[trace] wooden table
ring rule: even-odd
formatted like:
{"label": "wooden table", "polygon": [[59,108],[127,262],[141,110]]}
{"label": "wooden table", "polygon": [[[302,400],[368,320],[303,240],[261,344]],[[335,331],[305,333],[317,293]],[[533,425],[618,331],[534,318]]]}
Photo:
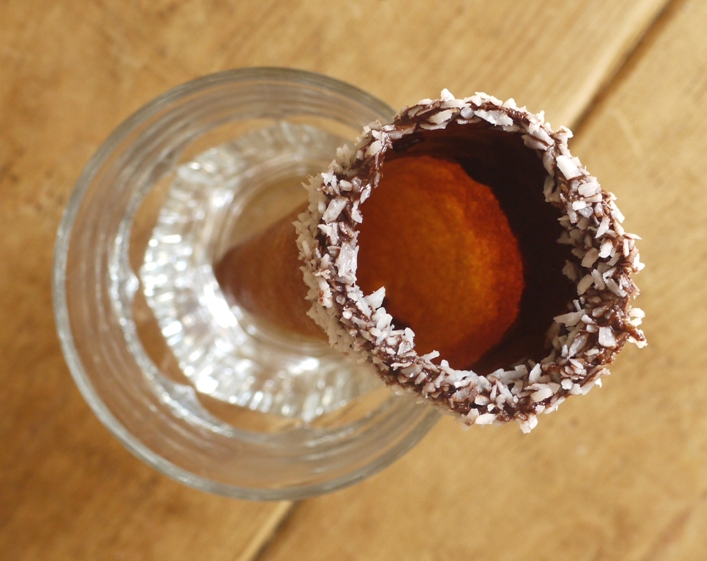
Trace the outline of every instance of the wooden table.
{"label": "wooden table", "polygon": [[[0,560],[233,560],[336,559],[652,561],[702,559],[707,551],[707,391],[702,369],[707,361],[707,200],[705,113],[707,102],[707,3],[699,0],[525,0],[446,0],[431,12],[426,3],[401,0],[156,0],[149,2],[106,0],[5,0],[0,5]],[[296,67],[321,72],[351,82],[398,107],[438,94],[444,86],[460,97],[479,90],[514,99],[534,110],[545,109],[549,122],[574,128],[573,150],[618,198],[630,231],[638,232],[646,270],[638,277],[650,346],[624,352],[604,386],[585,397],[571,399],[527,437],[514,426],[464,431],[445,418],[412,452],[385,471],[354,487],[299,503],[254,503],[227,499],[191,490],[151,470],[128,453],[95,418],[73,384],[55,335],[50,292],[53,244],[62,211],[82,167],[111,130],[137,108],[166,89],[197,76],[228,68],[263,65]]]}

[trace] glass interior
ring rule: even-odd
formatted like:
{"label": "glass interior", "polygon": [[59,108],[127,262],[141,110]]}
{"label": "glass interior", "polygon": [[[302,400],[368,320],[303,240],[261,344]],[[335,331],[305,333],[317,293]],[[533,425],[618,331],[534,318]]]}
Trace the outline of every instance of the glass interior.
{"label": "glass interior", "polygon": [[213,276],[212,263],[232,245],[284,215],[303,200],[302,177],[323,170],[339,145],[352,141],[368,121],[391,118],[393,110],[362,91],[324,76],[287,69],[246,69],[217,74],[180,86],[151,102],[122,125],[97,152],[77,184],[59,232],[55,268],[55,307],[62,346],[77,384],[99,417],[131,451],[163,472],[194,487],[229,496],[252,499],[293,499],[315,495],[352,483],[383,468],[414,445],[435,424],[437,413],[408,399],[393,396],[364,365],[357,365],[320,344],[300,340],[266,327],[227,304]]}
{"label": "glass interior", "polygon": [[[235,305],[230,308],[214,276],[212,265],[231,247],[273,223],[307,200],[302,184],[307,175],[326,169],[335,149],[346,140],[313,126],[277,120],[208,150],[188,162],[178,165],[165,192],[150,191],[151,202],[142,204],[135,218],[155,224],[148,237],[144,226],[132,225],[140,233],[130,241],[131,265],[137,271],[144,297],[135,300],[134,314],[143,346],[149,355],[153,337],[145,332],[157,326],[183,377],[195,388],[198,398],[207,409],[225,412],[213,400],[305,423],[338,409],[381,384],[370,370],[350,360],[321,343],[299,339],[262,324]],[[164,345],[160,345],[160,360],[164,360]]]}

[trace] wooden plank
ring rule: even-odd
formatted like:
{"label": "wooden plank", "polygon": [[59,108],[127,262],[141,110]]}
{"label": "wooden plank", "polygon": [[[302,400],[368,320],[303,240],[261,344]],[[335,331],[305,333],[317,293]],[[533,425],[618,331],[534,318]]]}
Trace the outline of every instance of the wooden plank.
{"label": "wooden plank", "polygon": [[[231,67],[263,65],[292,66],[322,72],[349,81],[398,106],[435,94],[444,86],[460,95],[483,89],[501,97],[513,96],[531,108],[545,107],[552,122],[571,122],[608,79],[664,4],[666,0],[635,0],[628,2],[541,0],[483,2],[451,0],[438,10],[400,0],[365,0],[347,3],[312,0],[222,2],[215,0],[132,2],[11,0],[0,5],[0,263],[0,399],[3,407],[0,417],[0,556],[4,559],[253,559],[288,511],[289,504],[257,504],[212,497],[184,487],[150,470],[123,450],[92,415],[74,387],[60,353],[51,312],[50,282],[54,234],[73,184],[90,155],[117,124],[146,101],[170,87],[202,74]],[[391,470],[356,488],[305,504],[269,555],[282,555],[292,543],[311,549],[326,545],[312,559],[341,546],[353,556],[389,543],[403,550],[460,557],[475,540],[467,529],[473,521],[492,536],[497,524],[470,501],[470,489],[499,510],[498,501],[530,500],[527,486],[543,487],[544,476],[506,485],[510,471],[498,471],[498,462],[524,472],[545,468],[590,497],[596,490],[571,478],[552,461],[557,433],[574,440],[578,450],[569,463],[586,477],[605,469],[592,448],[604,446],[598,432],[580,438],[578,427],[590,403],[606,403],[592,398],[561,416],[560,429],[523,440],[514,431],[476,432],[460,441],[457,427],[444,422],[423,445]],[[438,538],[449,528],[451,514],[466,520],[464,539],[447,543]],[[524,514],[539,517],[545,513],[539,504]],[[510,521],[523,518],[517,509]]]}
{"label": "wooden plank", "polygon": [[[150,40],[149,31],[165,21],[157,12],[169,3],[153,3],[154,12],[139,20],[140,8],[126,5],[125,12],[135,15],[131,26],[115,27],[111,11],[95,2],[14,2],[0,6],[0,121],[0,319],[0,401],[2,405],[0,427],[0,556],[3,560],[64,559],[214,559],[246,561],[254,557],[288,511],[291,503],[254,503],[211,496],[183,486],[153,471],[128,453],[100,424],[78,394],[64,363],[55,333],[50,292],[53,244],[61,214],[74,183],[90,155],[115,126],[149,98],[195,74],[162,62],[155,53],[164,43]],[[186,47],[194,38],[184,35],[179,44]]]}
{"label": "wooden plank", "polygon": [[262,561],[284,560],[293,550],[306,559],[359,559],[527,560],[572,559],[607,561],[677,561],[699,558],[707,548],[707,418],[704,414],[707,389],[703,381],[703,365],[707,360],[705,303],[707,299],[707,178],[701,170],[707,142],[701,117],[707,110],[707,52],[703,22],[707,20],[707,4],[677,1],[605,98],[587,118],[572,149],[608,188],[616,192],[620,206],[627,215],[627,228],[644,236],[640,246],[647,268],[637,279],[643,291],[639,304],[649,313],[645,326],[650,343],[646,350],[628,349],[603,387],[584,398],[571,399],[555,414],[543,418],[535,432],[525,438],[513,427],[472,430],[463,435],[451,421],[443,421],[417,449],[388,470],[357,487],[301,504],[265,555]]}

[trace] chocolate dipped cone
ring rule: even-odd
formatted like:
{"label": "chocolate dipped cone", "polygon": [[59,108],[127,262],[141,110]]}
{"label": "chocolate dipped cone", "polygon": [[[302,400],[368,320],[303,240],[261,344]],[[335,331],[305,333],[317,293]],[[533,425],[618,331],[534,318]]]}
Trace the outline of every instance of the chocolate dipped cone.
{"label": "chocolate dipped cone", "polygon": [[[646,343],[639,326],[643,313],[629,304],[638,291],[630,276],[642,268],[633,235],[624,232],[614,200],[568,151],[569,130],[553,131],[541,116],[483,94],[457,100],[445,90],[440,100],[425,100],[400,112],[390,124],[371,123],[353,149],[341,148],[328,170],[308,182],[309,204],[247,242],[231,250],[217,267],[219,282],[246,310],[291,332],[314,337],[325,333],[334,349],[373,364],[384,381],[399,393],[412,393],[469,424],[494,424],[516,419],[526,433],[536,425],[538,413],[552,411],[569,395],[586,393],[598,382],[626,342]],[[299,211],[296,231],[290,225]]]}
{"label": "chocolate dipped cone", "polygon": [[[326,332],[333,347],[374,364],[384,381],[399,392],[415,394],[468,424],[494,424],[516,419],[526,433],[536,425],[538,413],[553,411],[569,395],[587,393],[601,378],[625,343],[646,344],[639,326],[643,313],[629,304],[638,291],[630,276],[642,268],[633,235],[626,233],[612,194],[604,191],[566,146],[571,134],[565,127],[554,132],[541,116],[484,94],[457,100],[445,90],[439,100],[425,100],[400,112],[390,124],[371,123],[353,149],[341,148],[327,171],[309,182],[309,211],[300,215],[298,244],[301,251],[312,308],[309,313]],[[440,161],[438,176],[453,175],[448,162],[471,179],[463,190],[481,206],[478,213],[462,220],[463,197],[449,197],[456,187],[435,187],[424,175]],[[485,243],[474,238],[491,228],[496,234],[486,239],[493,251],[478,251],[468,264],[463,259]],[[477,229],[459,237],[451,235],[443,226]],[[464,274],[486,277],[475,289]],[[496,203],[485,201],[479,185],[488,187]],[[441,217],[446,200],[453,201],[451,212]],[[389,177],[408,173],[407,180],[391,182]],[[507,225],[495,216],[499,207]],[[423,192],[427,182],[435,195]],[[475,314],[484,319],[475,327]]]}

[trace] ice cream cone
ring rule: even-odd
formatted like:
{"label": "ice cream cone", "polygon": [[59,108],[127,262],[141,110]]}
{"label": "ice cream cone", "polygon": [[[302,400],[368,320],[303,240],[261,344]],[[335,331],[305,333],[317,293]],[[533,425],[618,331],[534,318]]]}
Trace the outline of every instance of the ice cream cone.
{"label": "ice cream cone", "polygon": [[[445,91],[440,100],[425,100],[399,113],[391,124],[372,123],[353,149],[342,148],[328,170],[309,181],[310,204],[228,254],[217,269],[221,283],[246,309],[296,333],[312,337],[325,332],[334,348],[374,364],[384,381],[400,392],[411,392],[456,415],[466,424],[486,424],[517,420],[525,432],[535,427],[537,413],[554,410],[568,395],[586,393],[601,377],[625,342],[645,343],[638,327],[643,314],[628,303],[638,292],[630,276],[641,268],[633,236],[624,232],[612,194],[605,192],[567,149],[568,129],[553,131],[540,115],[482,94],[458,100]],[[298,212],[297,231],[290,225]]]}
{"label": "ice cream cone", "polygon": [[214,270],[218,281],[226,294],[257,321],[265,322],[272,327],[307,338],[326,340],[325,332],[306,314],[311,305],[306,299],[308,288],[303,281],[296,239],[297,235],[293,223],[304,208],[299,208],[266,229],[232,248],[220,259]]}

